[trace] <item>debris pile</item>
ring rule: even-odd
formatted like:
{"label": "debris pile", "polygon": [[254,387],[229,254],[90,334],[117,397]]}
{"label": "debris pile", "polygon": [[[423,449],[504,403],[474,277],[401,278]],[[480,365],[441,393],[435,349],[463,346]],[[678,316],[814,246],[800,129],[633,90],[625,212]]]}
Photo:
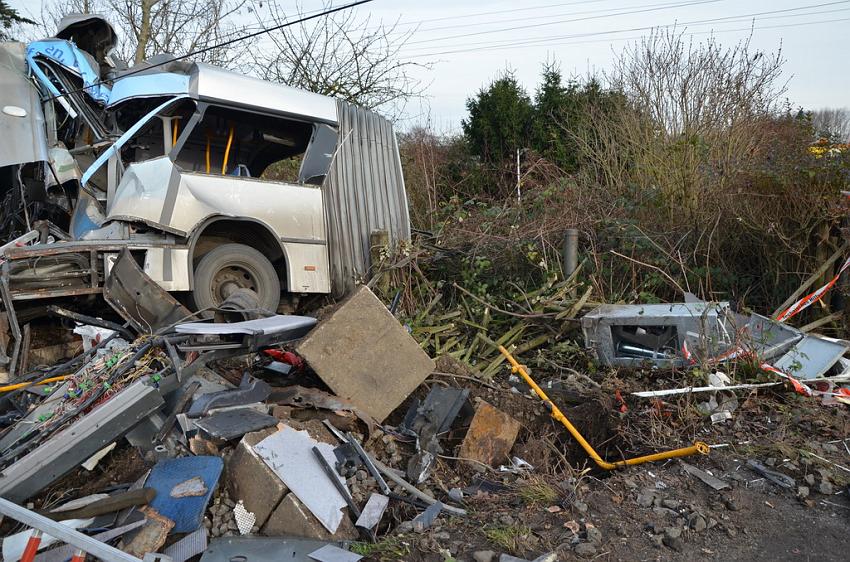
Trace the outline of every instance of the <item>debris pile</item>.
{"label": "debris pile", "polygon": [[[706,384],[645,391],[633,390],[637,380],[623,389],[593,379],[593,395],[565,380],[535,378],[516,352],[492,342],[510,370],[499,380],[460,376],[440,372],[414,336],[365,285],[313,317],[257,313],[255,302],[227,308],[227,319],[199,319],[149,279],[125,251],[114,262],[105,299],[122,324],[52,306],[50,322],[35,326],[18,362],[18,374],[3,387],[0,444],[0,487],[4,561],[64,560],[80,552],[106,560],[230,560],[241,557],[264,560],[410,560],[415,552],[455,559],[514,561],[596,557],[606,541],[587,480],[603,472],[696,454],[690,462],[676,461],[677,477],[699,481],[714,495],[736,492],[738,479],[696,466],[718,434],[751,405],[737,393],[775,390],[784,383],[827,404],[842,402],[848,371],[846,342],[815,336],[766,317],[737,315],[726,303],[691,302],[678,304],[598,307],[582,319],[584,333],[601,364],[654,373],[690,372],[705,377]],[[736,530],[713,510],[672,497],[651,467],[638,475],[657,481],[652,488],[627,485],[613,502],[634,494],[637,507],[674,520],[647,526],[650,544],[682,552],[690,535]],[[621,428],[606,434],[599,421],[626,417],[649,398],[663,417],[671,399],[693,396],[704,421],[698,437],[681,432],[636,446],[627,445]],[[789,475],[789,462],[752,456],[736,465],[747,476],[806,502],[812,494],[834,495],[844,481],[833,473]],[[59,328],[80,337],[53,365],[40,367],[41,331]],[[778,381],[742,382],[733,369],[747,360]],[[488,550],[455,539],[460,532],[486,537]],[[533,528],[518,520],[520,509],[532,510],[544,522]],[[541,529],[558,532],[559,543],[547,538]]]}

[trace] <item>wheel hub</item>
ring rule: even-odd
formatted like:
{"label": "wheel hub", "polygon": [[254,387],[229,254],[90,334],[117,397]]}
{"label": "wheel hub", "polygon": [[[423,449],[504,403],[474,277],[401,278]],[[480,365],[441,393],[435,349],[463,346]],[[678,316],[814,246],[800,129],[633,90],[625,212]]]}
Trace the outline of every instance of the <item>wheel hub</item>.
{"label": "wheel hub", "polygon": [[216,305],[220,305],[224,301],[237,290],[242,289],[246,289],[257,292],[257,285],[254,273],[248,269],[240,266],[232,265],[220,269],[215,275],[211,286],[212,292]]}

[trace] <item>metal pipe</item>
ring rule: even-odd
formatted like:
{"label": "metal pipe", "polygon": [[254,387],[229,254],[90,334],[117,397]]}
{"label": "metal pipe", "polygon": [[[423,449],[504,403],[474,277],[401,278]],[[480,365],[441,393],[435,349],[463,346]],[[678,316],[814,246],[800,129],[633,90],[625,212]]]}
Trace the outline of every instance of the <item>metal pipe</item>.
{"label": "metal pipe", "polygon": [[74,546],[98,558],[108,562],[142,562],[140,559],[81,533],[67,526],[49,519],[16,504],[4,498],[0,498],[0,514],[6,516],[57,539]]}
{"label": "metal pipe", "polygon": [[635,465],[678,457],[689,456],[698,453],[705,455],[709,454],[710,448],[705,442],[695,442],[692,446],[619,461],[612,463],[603,460],[566,417],[509,352],[504,346],[499,346],[499,350],[512,366],[512,372],[519,374],[545,404],[553,418],[561,422],[597,465],[606,470],[612,470],[616,468]]}
{"label": "metal pipe", "polygon": [[578,243],[579,231],[576,229],[567,229],[564,234],[563,247],[564,276],[568,277],[573,274],[578,266]]}

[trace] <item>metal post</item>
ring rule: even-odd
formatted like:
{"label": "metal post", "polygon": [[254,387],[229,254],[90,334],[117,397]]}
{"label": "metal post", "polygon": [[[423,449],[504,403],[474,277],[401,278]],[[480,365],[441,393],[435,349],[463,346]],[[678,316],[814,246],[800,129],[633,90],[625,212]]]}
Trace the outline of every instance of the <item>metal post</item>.
{"label": "metal post", "polygon": [[516,189],[517,199],[518,203],[521,203],[521,175],[520,160],[521,150],[517,147],[516,154],[516,174],[517,178]]}
{"label": "metal post", "polygon": [[564,276],[568,277],[574,273],[578,265],[578,241],[579,231],[576,229],[567,229],[564,234],[563,247]]}

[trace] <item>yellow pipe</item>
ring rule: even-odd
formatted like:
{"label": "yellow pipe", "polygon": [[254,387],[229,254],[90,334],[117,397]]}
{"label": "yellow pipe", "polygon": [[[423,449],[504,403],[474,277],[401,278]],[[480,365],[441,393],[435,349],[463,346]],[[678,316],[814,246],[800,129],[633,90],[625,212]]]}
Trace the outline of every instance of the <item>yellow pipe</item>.
{"label": "yellow pipe", "polygon": [[688,456],[698,453],[707,455],[710,450],[708,445],[702,442],[696,442],[692,446],[619,461],[612,463],[603,460],[566,417],[509,352],[504,346],[499,346],[499,350],[512,366],[512,372],[519,374],[545,404],[550,411],[552,417],[563,424],[570,433],[597,465],[606,470],[612,470],[619,467],[629,466],[673,458]]}
{"label": "yellow pipe", "polygon": [[[6,392],[16,390],[20,388],[24,388],[30,386],[34,384],[33,382],[22,382],[24,383],[19,383],[0,387],[0,392]],[[65,375],[63,376],[59,376],[46,379],[42,381],[38,382],[38,384],[43,384],[61,381],[65,380],[69,376]]]}
{"label": "yellow pipe", "polygon": [[180,117],[176,117],[172,119],[172,148],[175,144],[176,146],[176,142],[178,135],[178,124]]}
{"label": "yellow pipe", "polygon": [[230,129],[227,142],[222,166],[222,170],[221,175],[225,175],[231,147],[234,134],[234,127],[231,125]]}
{"label": "yellow pipe", "polygon": [[207,131],[206,136],[206,173],[209,174],[211,170],[210,148],[210,144],[211,140],[209,131]]}

